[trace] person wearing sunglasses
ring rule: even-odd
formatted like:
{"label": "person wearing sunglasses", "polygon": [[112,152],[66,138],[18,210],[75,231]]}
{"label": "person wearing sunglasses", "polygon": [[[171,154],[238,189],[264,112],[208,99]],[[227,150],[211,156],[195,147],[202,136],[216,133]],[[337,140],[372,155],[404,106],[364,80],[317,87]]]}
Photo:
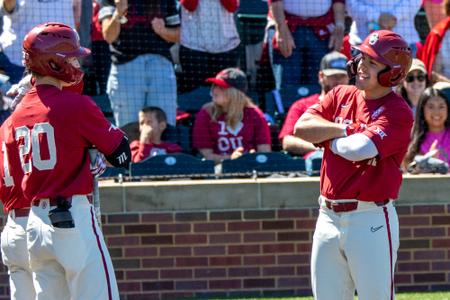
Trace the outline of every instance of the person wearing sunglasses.
{"label": "person wearing sunglasses", "polygon": [[423,92],[430,84],[427,72],[424,64],[421,60],[414,58],[411,66],[404,80],[399,84],[397,88],[397,92],[407,101],[408,105],[412,108],[413,112],[415,112],[420,97]]}

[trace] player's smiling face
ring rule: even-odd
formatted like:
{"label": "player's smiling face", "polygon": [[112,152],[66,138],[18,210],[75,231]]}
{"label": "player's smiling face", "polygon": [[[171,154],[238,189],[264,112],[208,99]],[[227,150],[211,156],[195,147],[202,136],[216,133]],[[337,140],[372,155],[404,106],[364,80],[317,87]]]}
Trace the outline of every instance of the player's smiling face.
{"label": "player's smiling face", "polygon": [[446,101],[442,97],[434,96],[429,99],[423,107],[424,111],[424,117],[426,122],[428,126],[429,131],[436,132],[442,132],[445,128],[445,123],[448,117],[448,110]]}
{"label": "player's smiling face", "polygon": [[377,77],[380,71],[384,70],[386,67],[385,65],[375,60],[366,54],[362,53],[362,57],[358,65],[356,79],[356,87],[361,90],[365,91],[366,98],[371,99],[378,98],[386,94],[392,89],[387,88],[380,85]]}

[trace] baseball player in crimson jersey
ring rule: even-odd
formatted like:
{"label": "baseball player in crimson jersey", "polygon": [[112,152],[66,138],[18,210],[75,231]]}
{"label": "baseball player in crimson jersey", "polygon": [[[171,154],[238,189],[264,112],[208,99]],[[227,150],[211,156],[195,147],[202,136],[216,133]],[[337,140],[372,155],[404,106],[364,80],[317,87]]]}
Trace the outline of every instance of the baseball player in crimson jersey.
{"label": "baseball player in crimson jersey", "polygon": [[[17,153],[17,148],[12,137],[8,135],[11,124],[9,117],[2,125],[0,129],[0,136],[2,155],[0,155],[0,174],[1,178],[0,185],[0,198],[3,204],[4,211],[7,215],[7,221],[1,234],[1,251],[3,264],[8,267],[10,287],[11,299],[16,300],[26,300],[35,298],[35,290],[33,285],[32,274],[29,264],[29,259],[27,247],[26,229],[30,207],[30,201],[24,197],[21,188],[21,182],[23,177],[23,173]],[[10,139],[6,141],[6,136]]]}
{"label": "baseball player in crimson jersey", "polygon": [[112,165],[119,167],[127,167],[130,161],[131,155],[127,139],[121,131],[107,121],[100,110],[90,98],[61,88],[79,83],[83,76],[77,58],[88,55],[91,51],[80,46],[77,33],[67,25],[59,23],[45,23],[32,29],[25,38],[23,44],[25,66],[36,79],[35,85],[23,98],[11,116],[11,129],[8,133],[8,137],[14,137],[24,176],[22,182],[24,196],[32,202],[27,227],[28,250],[37,299],[120,299],[111,261],[91,203],[93,186],[88,149],[94,145]]}
{"label": "baseball player in crimson jersey", "polygon": [[390,31],[382,30],[371,33],[358,49],[361,53],[349,62],[350,73],[356,77],[356,86],[340,86],[330,91],[320,103],[311,107],[299,120],[295,127],[295,135],[315,144],[322,144],[325,149],[321,172],[320,190],[321,194],[319,198],[320,210],[313,239],[311,264],[313,295],[320,300],[343,300],[352,299],[356,288],[360,300],[394,300],[394,270],[399,244],[399,233],[398,218],[392,200],[397,198],[402,178],[400,165],[408,147],[413,121],[412,113],[405,100],[392,91],[392,87],[398,84],[405,76],[411,64],[411,50],[401,36]]}

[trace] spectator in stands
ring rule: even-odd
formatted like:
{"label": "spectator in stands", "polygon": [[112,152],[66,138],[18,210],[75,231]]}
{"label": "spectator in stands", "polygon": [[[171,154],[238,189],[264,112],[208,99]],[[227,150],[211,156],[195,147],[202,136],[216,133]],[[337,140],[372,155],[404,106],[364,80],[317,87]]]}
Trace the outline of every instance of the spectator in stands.
{"label": "spectator in stands", "polygon": [[205,158],[213,161],[217,164],[221,163],[224,159],[235,159],[248,152],[271,152],[271,139],[269,127],[262,112],[251,100],[246,94],[248,86],[246,76],[242,71],[236,68],[228,68],[220,72],[213,78],[208,78],[206,81],[212,83],[211,94],[213,101],[205,105],[197,114],[193,130],[193,147],[199,150],[200,154]]}
{"label": "spectator in stands", "polygon": [[423,0],[423,4],[422,5],[426,14],[426,17],[428,25],[430,29],[432,28],[438,23],[446,17],[445,12],[443,6],[443,0]]}
{"label": "spectator in stands", "polygon": [[326,54],[322,59],[320,65],[320,69],[318,73],[318,80],[321,87],[321,93],[302,98],[293,103],[289,110],[281,131],[279,135],[283,150],[295,155],[302,155],[310,154],[317,150],[316,146],[293,135],[295,124],[302,114],[306,111],[309,106],[316,104],[325,96],[328,91],[338,85],[349,83],[349,79],[346,66],[347,62],[346,56],[336,51]]}
{"label": "spectator in stands", "polygon": [[419,101],[416,113],[415,122],[413,129],[412,140],[409,146],[404,162],[404,166],[408,166],[409,163],[413,161],[416,155],[425,154],[433,150],[438,150],[436,157],[446,162],[450,163],[450,84],[439,82],[425,90]]}
{"label": "spectator in stands", "polygon": [[218,73],[219,71],[229,67],[235,67],[238,65],[240,40],[235,21],[234,13],[238,10],[239,0],[214,0],[210,1],[190,0],[181,0],[181,29],[179,57],[182,72],[178,75],[178,93],[188,92],[196,88],[204,83],[206,78],[211,77]]}
{"label": "spectator in stands", "polygon": [[428,35],[421,52],[421,59],[425,64],[430,78],[434,72],[441,74],[447,77],[450,77],[450,34],[448,34],[450,26],[450,0],[444,0],[444,5],[446,17],[436,25],[432,29]]}
{"label": "spectator in stands", "polygon": [[269,23],[267,36],[273,71],[277,90],[283,89],[287,86],[312,85],[317,84],[317,75],[321,58],[332,49],[337,51],[341,49],[344,32],[345,9],[344,0],[321,1],[309,0],[269,0]]}
{"label": "spectator in stands", "polygon": [[102,25],[103,37],[110,45],[112,63],[107,85],[107,92],[110,99],[116,125],[120,127],[135,121],[139,111],[146,106],[159,106],[167,115],[167,123],[175,126],[177,103],[176,79],[169,49],[172,44],[178,41],[180,20],[177,8],[176,0],[139,0],[128,3],[128,0],[106,0],[107,4],[100,9],[99,20]]}
{"label": "spectator in stands", "polygon": [[415,28],[414,19],[421,6],[421,0],[346,0],[346,4],[347,10],[353,21],[350,31],[350,45],[359,45],[372,31],[377,30],[384,29],[393,31],[401,35],[408,43],[412,49],[413,57],[416,57],[417,47],[417,43],[421,41]]}
{"label": "spectator in stands", "polygon": [[162,141],[162,135],[167,126],[167,121],[165,112],[158,107],[153,107],[149,106],[142,109],[139,113],[139,129],[140,135],[139,140],[132,141],[130,145],[132,156],[132,162],[138,162],[150,157],[163,154],[181,152],[182,150],[180,146],[174,143]]}
{"label": "spectator in stands", "polygon": [[10,78],[11,83],[15,83],[19,82],[23,75],[25,69],[22,64],[22,43],[25,36],[36,24],[41,24],[47,22],[61,22],[75,28],[75,23],[79,23],[79,19],[75,20],[75,14],[79,18],[81,6],[81,0],[36,1],[28,0],[3,0],[1,3],[1,10],[4,15],[3,19],[4,23],[3,30],[0,36],[0,44],[2,51],[0,62],[0,68],[3,69]]}
{"label": "spectator in stands", "polygon": [[106,86],[111,64],[110,52],[108,43],[104,39],[102,33],[102,28],[98,18],[100,7],[96,0],[92,0],[93,9],[92,10],[91,39],[91,56],[83,60],[83,66],[85,70],[85,74],[83,79],[84,83],[84,89],[83,93],[92,96],[101,95],[106,93]]}
{"label": "spectator in stands", "polygon": [[398,89],[398,93],[407,101],[409,106],[413,109],[413,113],[415,113],[420,97],[424,91],[430,84],[425,66],[421,60],[414,58],[411,66],[405,79],[399,84]]}

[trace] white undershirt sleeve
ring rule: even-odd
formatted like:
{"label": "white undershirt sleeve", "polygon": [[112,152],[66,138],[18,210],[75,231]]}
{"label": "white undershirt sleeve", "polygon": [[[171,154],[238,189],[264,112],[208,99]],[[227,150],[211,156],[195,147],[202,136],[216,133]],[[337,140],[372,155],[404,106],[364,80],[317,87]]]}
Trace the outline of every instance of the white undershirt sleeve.
{"label": "white undershirt sleeve", "polygon": [[332,152],[348,160],[353,161],[359,161],[372,158],[378,155],[378,151],[376,146],[370,138],[365,135],[361,133],[357,133],[346,137],[334,139],[331,143],[331,148]]}

